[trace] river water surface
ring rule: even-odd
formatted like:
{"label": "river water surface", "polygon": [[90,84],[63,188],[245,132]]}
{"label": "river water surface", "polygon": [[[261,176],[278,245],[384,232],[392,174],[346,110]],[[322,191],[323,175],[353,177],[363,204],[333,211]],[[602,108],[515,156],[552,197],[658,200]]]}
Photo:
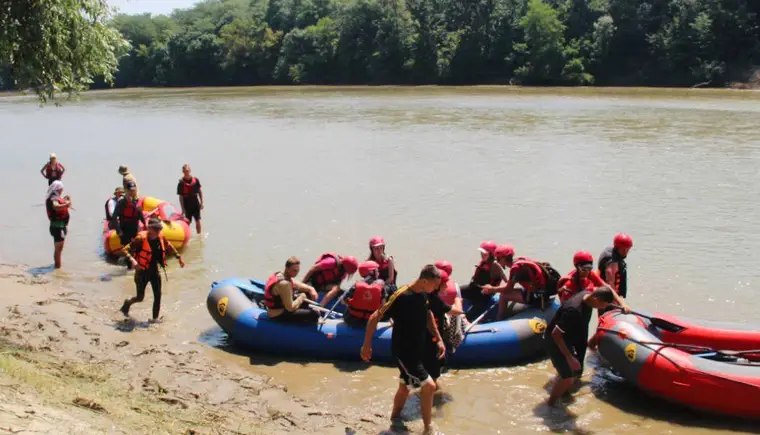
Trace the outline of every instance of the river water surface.
{"label": "river water surface", "polygon": [[[63,181],[75,204],[62,270],[52,274],[59,283],[113,298],[113,305],[101,308],[115,311],[135,289],[122,267],[105,264],[99,252],[104,200],[121,181],[117,167],[128,164],[144,193],[176,202],[175,188],[182,164],[188,162],[202,183],[206,199],[204,238],[195,236],[185,252],[186,269],[170,266],[161,327],[152,333],[210,343],[209,351],[222,360],[274,376],[295,394],[328,407],[389,412],[397,374],[396,369],[355,364],[284,361],[257,355],[241,356],[213,346],[226,340],[206,311],[205,300],[211,281],[234,275],[264,278],[293,254],[310,263],[324,250],[365,257],[370,236],[383,235],[398,264],[401,282],[411,280],[422,265],[444,257],[454,263],[454,278],[466,283],[478,258],[477,244],[487,238],[514,245],[518,253],[551,261],[562,273],[570,269],[572,253],[582,248],[598,255],[617,231],[630,232],[636,244],[629,257],[629,302],[633,307],[700,318],[754,322],[760,306],[756,290],[760,284],[756,255],[760,240],[760,93],[716,91],[470,88],[262,88],[254,89],[135,90],[88,93],[79,101],[41,109],[31,100],[0,98],[0,191],[0,262],[28,264],[33,273],[49,273],[53,248],[42,203],[47,184],[38,171],[52,151],[68,169]],[[454,370],[443,378],[450,396],[433,417],[445,434],[520,434],[545,431],[605,434],[760,432],[758,425],[699,415],[649,398],[595,370],[591,354],[584,385],[565,413],[540,406],[554,372],[547,361],[516,367],[485,370]],[[133,314],[149,317],[150,297]]]}

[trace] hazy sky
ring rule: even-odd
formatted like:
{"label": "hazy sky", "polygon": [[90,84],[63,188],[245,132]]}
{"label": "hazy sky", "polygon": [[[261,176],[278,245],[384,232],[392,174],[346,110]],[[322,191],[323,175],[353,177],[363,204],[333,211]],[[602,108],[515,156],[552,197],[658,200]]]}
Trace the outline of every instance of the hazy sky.
{"label": "hazy sky", "polygon": [[121,13],[134,14],[148,12],[156,14],[170,14],[174,8],[187,8],[198,2],[198,0],[109,0],[109,4],[112,6],[118,7]]}

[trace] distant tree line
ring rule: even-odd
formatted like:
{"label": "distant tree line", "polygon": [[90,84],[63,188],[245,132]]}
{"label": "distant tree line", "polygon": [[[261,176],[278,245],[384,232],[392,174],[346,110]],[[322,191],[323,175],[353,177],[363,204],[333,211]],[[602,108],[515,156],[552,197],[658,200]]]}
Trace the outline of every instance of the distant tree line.
{"label": "distant tree line", "polygon": [[114,86],[202,86],[290,84],[477,84],[691,86],[697,84],[723,87],[729,82],[746,80],[760,65],[760,0],[207,0],[189,9],[177,10],[169,16],[117,15],[109,22],[132,46],[120,60]]}

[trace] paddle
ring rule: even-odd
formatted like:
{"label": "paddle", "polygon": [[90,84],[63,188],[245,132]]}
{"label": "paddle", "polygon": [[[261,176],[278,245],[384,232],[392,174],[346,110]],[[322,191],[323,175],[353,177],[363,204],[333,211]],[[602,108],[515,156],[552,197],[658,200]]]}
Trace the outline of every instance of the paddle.
{"label": "paddle", "polygon": [[465,329],[464,334],[467,335],[471,329],[479,323],[486,315],[486,314],[498,304],[498,302],[492,304],[478,317]]}
{"label": "paddle", "polygon": [[333,312],[340,302],[341,303],[348,293],[348,291],[344,291],[340,298],[333,305],[329,312],[323,316],[321,320],[324,321],[329,317],[332,312]]}
{"label": "paddle", "polygon": [[[642,314],[634,311],[630,311],[630,313],[650,320],[653,325],[668,332],[675,333],[679,333],[687,328],[676,324],[663,319]],[[619,306],[614,304],[610,304],[611,307],[621,310],[623,309]]]}

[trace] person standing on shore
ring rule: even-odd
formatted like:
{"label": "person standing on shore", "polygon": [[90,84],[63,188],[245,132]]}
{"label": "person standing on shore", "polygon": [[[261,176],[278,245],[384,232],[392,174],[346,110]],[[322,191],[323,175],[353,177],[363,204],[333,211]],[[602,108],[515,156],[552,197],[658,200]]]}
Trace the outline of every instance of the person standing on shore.
{"label": "person standing on shore", "polygon": [[[135,269],[134,281],[136,285],[136,297],[125,300],[120,310],[127,317],[132,304],[143,301],[147,284],[151,285],[154,297],[151,322],[157,322],[159,318],[161,299],[162,282],[159,267],[166,269],[166,251],[170,249],[178,260],[180,267],[184,268],[185,265],[180,254],[161,233],[162,229],[161,221],[156,218],[151,218],[148,223],[147,230],[139,233],[123,250],[129,261]],[[136,255],[136,259],[132,254]]]}
{"label": "person standing on shore", "polygon": [[202,188],[201,184],[197,177],[191,176],[191,169],[188,164],[184,164],[182,168],[183,175],[180,179],[177,186],[177,193],[184,217],[190,222],[195,221],[197,234],[200,234],[202,230],[201,221],[201,211],[204,207]]}
{"label": "person standing on shore", "polygon": [[444,358],[446,350],[433,315],[429,308],[428,295],[440,286],[441,272],[431,263],[422,269],[417,280],[407,286],[401,287],[391,296],[386,304],[370,316],[365,333],[364,342],[360,352],[363,360],[369,362],[372,356],[372,342],[378,323],[387,312],[393,321],[392,340],[392,352],[400,372],[400,382],[394,398],[391,421],[398,421],[411,389],[421,387],[421,412],[426,434],[432,432],[432,405],[436,384],[426,370],[423,362],[425,357],[427,333],[431,334],[436,344],[438,358]]}
{"label": "person standing on shore", "polygon": [[47,191],[45,203],[47,215],[50,222],[50,226],[49,230],[54,242],[54,265],[55,269],[60,269],[62,265],[61,258],[67,232],[67,228],[69,221],[69,209],[71,206],[71,198],[63,193],[64,186],[61,180],[55,180],[50,185]]}
{"label": "person standing on shore", "polygon": [[50,153],[49,157],[49,161],[43,166],[40,172],[48,181],[49,187],[54,181],[61,180],[64,173],[65,169],[63,165],[57,161],[56,153]]}

